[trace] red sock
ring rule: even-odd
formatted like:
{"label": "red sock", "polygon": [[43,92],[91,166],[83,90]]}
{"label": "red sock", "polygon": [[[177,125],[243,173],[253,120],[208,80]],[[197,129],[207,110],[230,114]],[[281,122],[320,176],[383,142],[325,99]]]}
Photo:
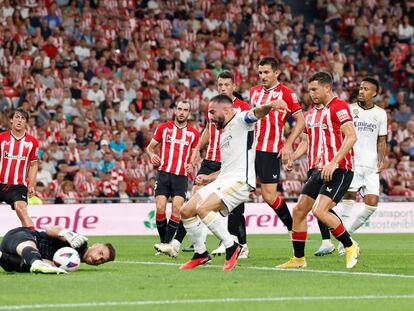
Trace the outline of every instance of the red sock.
{"label": "red sock", "polygon": [[283,203],[283,199],[281,199],[278,195],[275,200],[272,204],[271,207],[275,210],[279,209],[282,205]]}
{"label": "red sock", "polygon": [[156,213],[156,220],[160,221],[166,219],[166,214],[165,213],[161,214]]}
{"label": "red sock", "polygon": [[337,237],[336,238],[342,235],[346,230],[342,223],[341,223],[334,229],[330,229],[331,232],[333,236]]}
{"label": "red sock", "polygon": [[33,231],[35,231],[35,226],[28,226],[27,228]]}
{"label": "red sock", "polygon": [[302,241],[302,242],[306,241],[307,237],[307,232],[300,232],[292,231],[291,236],[292,241]]}
{"label": "red sock", "polygon": [[180,222],[180,218],[178,217],[173,216],[175,215],[171,215],[170,220],[171,221],[178,223]]}

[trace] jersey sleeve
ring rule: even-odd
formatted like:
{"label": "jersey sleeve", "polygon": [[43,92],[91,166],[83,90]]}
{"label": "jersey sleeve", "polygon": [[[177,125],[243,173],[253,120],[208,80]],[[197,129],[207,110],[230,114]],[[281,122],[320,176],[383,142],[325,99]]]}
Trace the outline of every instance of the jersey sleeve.
{"label": "jersey sleeve", "polygon": [[291,116],[292,115],[301,110],[301,108],[300,103],[296,94],[292,91],[287,89],[283,91],[282,99],[286,102],[290,111]]}
{"label": "jersey sleeve", "polygon": [[193,132],[195,136],[194,135],[194,139],[191,146],[192,149],[196,147],[198,144],[200,139],[200,135],[198,131],[194,129]]}
{"label": "jersey sleeve", "polygon": [[29,155],[29,160],[30,162],[39,160],[38,159],[38,150],[39,152],[38,141],[35,139],[34,138],[32,142],[33,146],[33,147]]}
{"label": "jersey sleeve", "polygon": [[387,135],[387,114],[385,110],[381,110],[381,116],[380,120],[378,136],[383,136]]}
{"label": "jersey sleeve", "polygon": [[251,109],[250,105],[247,103],[238,99],[236,99],[233,106],[235,108],[239,108],[241,112],[242,111],[247,111]]}
{"label": "jersey sleeve", "polygon": [[341,127],[345,124],[349,122],[352,122],[353,120],[352,116],[350,112],[349,105],[344,102],[340,102],[339,104],[335,106],[335,107],[331,113],[331,117],[338,122],[339,126]]}
{"label": "jersey sleeve", "polygon": [[160,124],[157,128],[154,134],[153,139],[154,139],[158,142],[161,142],[162,138],[163,128],[164,130],[164,125],[162,124]]}

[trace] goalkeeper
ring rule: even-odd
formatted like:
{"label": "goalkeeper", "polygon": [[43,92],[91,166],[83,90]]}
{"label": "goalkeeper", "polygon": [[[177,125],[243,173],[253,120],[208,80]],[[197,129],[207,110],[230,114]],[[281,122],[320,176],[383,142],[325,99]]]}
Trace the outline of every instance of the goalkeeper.
{"label": "goalkeeper", "polygon": [[77,250],[82,262],[91,265],[98,265],[115,260],[115,250],[111,243],[97,243],[88,247],[87,242],[87,237],[75,232],[57,226],[47,227],[45,232],[36,231],[23,227],[18,227],[7,232],[2,241],[0,247],[0,266],[6,271],[42,273],[51,274],[62,274],[67,272],[62,269],[57,267],[52,264],[52,260],[54,255],[57,250],[63,247],[71,247]]}

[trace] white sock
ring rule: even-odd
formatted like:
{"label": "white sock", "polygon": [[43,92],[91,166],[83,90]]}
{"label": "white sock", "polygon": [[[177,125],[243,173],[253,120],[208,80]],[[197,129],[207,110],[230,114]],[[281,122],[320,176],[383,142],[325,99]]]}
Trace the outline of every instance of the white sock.
{"label": "white sock", "polygon": [[365,204],[365,206],[363,210],[359,213],[357,217],[349,228],[348,230],[349,234],[352,234],[354,232],[364,224],[376,210],[377,208],[377,206],[372,206]]}
{"label": "white sock", "polygon": [[341,219],[346,229],[348,229],[350,226],[351,220],[351,216],[352,208],[355,202],[355,200],[345,200],[345,199],[340,203],[342,207],[341,212]]}
{"label": "white sock", "polygon": [[203,221],[203,222],[218,239],[221,240],[225,248],[227,248],[231,247],[234,243],[233,239],[231,235],[228,231],[225,224],[220,220],[216,212],[209,212],[207,216],[201,220]]}
{"label": "white sock", "polygon": [[198,217],[192,217],[194,218],[187,219],[183,219],[183,224],[194,246],[194,250],[196,254],[197,253],[202,254],[207,251],[205,244],[205,236],[203,233],[202,223]]}
{"label": "white sock", "polygon": [[324,247],[329,247],[333,244],[332,243],[330,239],[326,239],[322,240],[321,246]]}
{"label": "white sock", "polygon": [[180,249],[181,244],[178,240],[174,239],[173,240],[171,243],[176,249]]}

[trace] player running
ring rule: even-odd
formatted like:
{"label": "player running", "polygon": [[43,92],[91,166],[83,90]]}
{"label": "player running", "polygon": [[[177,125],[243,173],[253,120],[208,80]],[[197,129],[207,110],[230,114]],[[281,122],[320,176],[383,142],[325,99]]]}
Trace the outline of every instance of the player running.
{"label": "player running", "polygon": [[320,72],[310,77],[308,85],[311,99],[317,105],[324,105],[320,117],[320,138],[321,144],[320,163],[317,170],[314,170],[303,188],[302,193],[293,211],[293,228],[291,237],[295,255],[287,262],[276,267],[279,268],[303,268],[307,266],[305,255],[305,243],[307,235],[307,216],[311,209],[316,218],[324,223],[338,240],[344,244],[346,252],[346,268],[352,268],[358,263],[359,248],[357,243],[351,240],[349,234],[338,217],[330,211],[341,199],[349,187],[353,177],[353,152],[352,148],[357,139],[348,104],[335,96],[332,91],[332,78],[328,73]]}
{"label": "player running", "polygon": [[[280,73],[278,61],[272,57],[263,57],[258,64],[258,72],[262,84],[253,87],[250,91],[250,96],[251,106],[256,107],[260,107],[269,103],[275,100],[282,100],[286,102],[288,106],[289,112],[285,111],[280,112],[273,110],[266,116],[256,123],[255,128],[255,137],[256,157],[255,164],[256,174],[260,181],[263,198],[266,202],[275,212],[290,232],[292,229],[292,218],[284,200],[277,195],[277,184],[280,178],[280,154],[282,157],[283,165],[292,166],[292,145],[303,130],[305,125],[304,117],[296,94],[291,90],[283,85],[277,80]],[[287,140],[283,143],[283,137],[284,127],[290,115],[294,118],[295,124]]]}
{"label": "player running", "polygon": [[108,243],[104,244],[100,243],[96,243],[88,247],[86,237],[82,235],[57,226],[47,228],[45,232],[41,232],[24,227],[15,228],[6,233],[0,245],[0,266],[6,271],[42,273],[49,274],[64,274],[68,272],[47,262],[52,261],[54,255],[57,250],[63,247],[72,247],[80,254],[81,261],[89,265],[98,265],[115,260],[116,252],[112,244]]}
{"label": "player running", "polygon": [[27,200],[35,194],[36,177],[38,169],[38,140],[26,132],[26,125],[29,119],[29,114],[22,109],[17,109],[10,115],[11,130],[6,132],[0,133],[0,202],[4,201],[14,209],[23,226],[35,230],[34,224],[27,211]]}
{"label": "player running", "polygon": [[[151,141],[147,147],[147,151],[150,156],[152,164],[159,166],[155,190],[156,212],[156,224],[161,243],[170,243],[175,234],[180,222],[180,216],[179,211],[185,200],[188,184],[187,171],[191,168],[189,162],[192,150],[195,148],[199,140],[199,132],[187,123],[188,118],[191,110],[190,103],[186,101],[182,101],[177,103],[174,113],[174,120],[160,124],[157,128]],[[172,211],[168,225],[166,217],[166,205],[170,196],[172,199]],[[155,153],[155,147],[160,144],[160,156]],[[153,246],[157,248],[157,244]]]}
{"label": "player running", "polygon": [[[342,219],[346,228],[351,235],[366,222],[378,207],[380,182],[379,174],[383,167],[386,151],[387,117],[385,110],[375,105],[374,100],[379,91],[379,82],[373,78],[367,77],[362,80],[359,89],[358,101],[350,106],[350,110],[353,118],[358,140],[354,147],[355,158],[354,159],[354,177],[350,186],[342,202]],[[352,222],[350,218],[352,208],[355,202],[357,191],[364,199],[365,207]],[[340,243],[337,250],[342,257],[345,253],[343,245]]]}

